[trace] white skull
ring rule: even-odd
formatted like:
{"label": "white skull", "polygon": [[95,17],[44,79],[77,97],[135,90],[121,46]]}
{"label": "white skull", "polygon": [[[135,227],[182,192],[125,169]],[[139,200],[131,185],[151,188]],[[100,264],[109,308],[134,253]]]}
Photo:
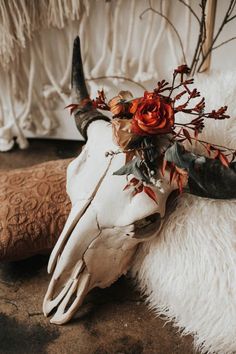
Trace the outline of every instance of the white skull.
{"label": "white skull", "polygon": [[118,150],[112,140],[111,124],[103,121],[96,121],[91,124],[88,130],[88,141],[81,154],[69,165],[67,175],[67,190],[72,203],[72,208],[64,229],[50,257],[48,268],[49,273],[54,272],[43,305],[44,314],[47,315],[56,307],[56,312],[51,320],[52,323],[61,324],[70,320],[82,303],[85,296],[92,288],[97,287],[103,288],[110,285],[129,269],[139,243],[157,235],[163,222],[167,197],[177,186],[170,185],[168,175],[162,180],[161,187],[153,188],[157,198],[157,203],[142,192],[133,196],[131,190],[123,190],[127,182],[126,177],[112,174],[125,163],[125,154],[105,157],[105,153],[109,150]]}

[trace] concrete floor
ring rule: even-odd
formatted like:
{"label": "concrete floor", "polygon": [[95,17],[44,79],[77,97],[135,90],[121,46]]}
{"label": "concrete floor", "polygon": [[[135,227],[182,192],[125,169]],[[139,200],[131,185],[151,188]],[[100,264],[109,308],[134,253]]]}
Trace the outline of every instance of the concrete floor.
{"label": "concrete floor", "polygon": [[[39,354],[43,353],[62,354],[188,354],[196,353],[193,348],[191,336],[181,337],[170,323],[166,324],[162,319],[155,317],[154,313],[149,310],[140,294],[135,289],[131,280],[123,277],[107,290],[95,289],[87,299],[84,315],[81,311],[80,317],[63,326],[51,325],[48,319],[42,315],[42,301],[49,281],[49,277],[46,272],[46,267],[48,256],[37,256],[30,259],[13,263],[5,263],[0,265],[0,354],[10,353],[19,354]],[[0,153],[0,169],[9,169],[26,166],[45,161],[74,156],[80,151],[81,144],[77,142],[40,140],[32,140],[29,149],[25,151],[16,150],[6,153]]]}

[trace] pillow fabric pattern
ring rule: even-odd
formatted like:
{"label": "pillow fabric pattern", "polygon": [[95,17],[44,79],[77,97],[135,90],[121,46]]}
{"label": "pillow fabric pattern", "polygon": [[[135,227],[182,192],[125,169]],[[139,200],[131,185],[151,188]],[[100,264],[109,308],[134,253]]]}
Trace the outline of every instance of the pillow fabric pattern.
{"label": "pillow fabric pattern", "polygon": [[14,261],[22,259],[38,254],[49,253],[54,246],[62,230],[70,210],[71,204],[66,192],[66,170],[71,159],[46,162],[32,167],[0,172],[0,201],[1,205],[0,212],[0,261]]}

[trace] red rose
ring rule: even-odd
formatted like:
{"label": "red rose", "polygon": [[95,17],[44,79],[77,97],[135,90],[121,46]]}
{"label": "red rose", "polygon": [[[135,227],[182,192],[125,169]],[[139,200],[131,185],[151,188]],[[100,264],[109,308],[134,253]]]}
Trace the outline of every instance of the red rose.
{"label": "red rose", "polygon": [[144,98],[134,100],[130,110],[134,115],[132,121],[132,132],[138,135],[163,134],[169,133],[174,124],[174,111],[170,103],[163,97],[158,96],[153,93],[145,92]]}

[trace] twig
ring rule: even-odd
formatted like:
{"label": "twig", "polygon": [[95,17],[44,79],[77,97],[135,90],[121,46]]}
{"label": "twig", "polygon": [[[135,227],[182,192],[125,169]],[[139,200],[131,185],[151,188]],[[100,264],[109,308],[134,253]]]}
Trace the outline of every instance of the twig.
{"label": "twig", "polygon": [[149,146],[137,148],[122,150],[113,151],[109,151],[105,152],[105,157],[117,155],[121,153],[127,153],[137,151],[143,151],[148,150],[152,148],[155,148],[155,145],[149,145]]}
{"label": "twig", "polygon": [[214,50],[218,48],[231,41],[236,39],[236,35],[235,37],[233,37],[225,41],[224,41],[218,45],[214,47],[212,47],[212,50]]}
{"label": "twig", "polygon": [[228,13],[229,17],[230,17],[233,11],[236,4],[236,0],[233,0],[230,5],[230,8]]}
{"label": "twig", "polygon": [[232,16],[232,17],[228,19],[227,23],[236,18],[236,15]]}
{"label": "twig", "polygon": [[[195,140],[197,142],[205,144],[209,144],[216,147],[222,148],[226,150],[231,151],[233,154],[235,151],[235,149],[229,148],[225,146],[213,143],[210,143],[204,140],[199,139],[191,136],[191,140]],[[179,136],[185,137],[185,135],[181,133]]]}
{"label": "twig", "polygon": [[139,17],[142,19],[143,15],[149,11],[152,11],[165,19],[167,22],[172,28],[176,34],[177,38],[178,38],[182,53],[184,62],[187,63],[186,58],[184,51],[184,49],[181,37],[180,37],[179,33],[173,23],[169,20],[167,16],[166,16],[162,13],[152,7],[151,2],[151,0],[149,0],[149,7],[142,12]]}
{"label": "twig", "polygon": [[197,70],[199,73],[205,60],[212,50],[216,41],[217,40],[225,25],[235,17],[234,15],[231,19],[230,16],[231,14],[234,9],[236,4],[236,0],[231,0],[228,8],[221,24],[210,46],[207,52],[202,56],[202,60]]}
{"label": "twig", "polygon": [[198,22],[200,26],[201,23],[199,17],[197,15],[190,5],[185,2],[184,0],[179,0],[180,4],[181,3],[189,9],[189,10],[196,19]]}
{"label": "twig", "polygon": [[205,41],[206,34],[205,23],[205,19],[206,13],[205,15],[206,4],[206,0],[202,0],[201,3],[200,8],[201,6],[201,19],[200,23],[199,34],[197,44],[195,48],[195,50],[190,68],[190,75],[193,76],[196,70],[197,64],[202,53],[202,47]]}
{"label": "twig", "polygon": [[143,88],[141,89],[145,91],[148,89],[145,86],[140,83],[137,82],[130,78],[129,78],[122,76],[112,75],[108,75],[110,76],[103,76],[88,78],[84,80],[87,81],[92,81],[106,79],[116,79],[123,80],[131,82],[136,85],[140,87],[141,88]]}

